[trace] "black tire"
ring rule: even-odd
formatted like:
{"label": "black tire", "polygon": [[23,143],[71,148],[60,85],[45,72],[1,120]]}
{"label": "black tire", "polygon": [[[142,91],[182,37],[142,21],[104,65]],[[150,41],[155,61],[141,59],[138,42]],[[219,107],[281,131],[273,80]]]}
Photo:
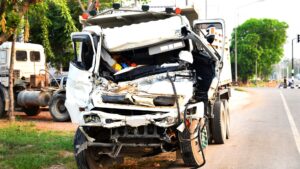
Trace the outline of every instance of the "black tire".
{"label": "black tire", "polygon": [[[202,123],[196,120],[193,120],[190,126],[190,129],[186,129],[182,132],[183,133],[179,132],[180,142],[181,156],[183,160],[185,165],[193,167],[199,167],[205,164],[205,160],[202,154],[202,151],[205,156],[206,152],[206,149],[208,145],[207,132],[206,128],[205,126],[201,133],[204,122]],[[198,127],[197,131],[199,132],[196,138],[194,138],[195,135],[190,133],[194,133],[193,132],[196,127]]]}
{"label": "black tire", "polygon": [[226,139],[229,139],[230,137],[230,113],[229,104],[228,100],[224,99],[223,102],[226,115]]}
{"label": "black tire", "polygon": [[226,140],[226,115],[223,103],[222,101],[216,101],[214,105],[213,111],[214,113],[214,117],[212,120],[212,136],[215,144],[224,144]]}
{"label": "black tire", "polygon": [[27,107],[25,108],[24,106],[23,110],[27,116],[34,116],[38,115],[41,111],[39,107],[40,106],[34,106],[32,107]]}
{"label": "black tire", "polygon": [[0,118],[3,118],[7,116],[7,112],[5,111],[4,102],[3,98],[0,96]]}
{"label": "black tire", "polygon": [[49,110],[52,117],[54,121],[63,122],[68,121],[70,120],[70,116],[68,111],[64,104],[65,104],[66,97],[65,94],[54,94],[51,99],[49,106]]}
{"label": "black tire", "polygon": [[78,169],[94,169],[105,168],[109,166],[113,165],[118,162],[116,161],[118,160],[122,161],[123,158],[118,157],[115,159],[112,158],[107,155],[98,155],[99,149],[96,148],[98,147],[89,147],[86,149],[85,149],[78,154],[77,153],[80,146],[81,145],[87,141],[86,137],[85,136],[81,131],[79,128],[78,128],[75,134],[74,139],[74,150],[75,158],[77,165]]}

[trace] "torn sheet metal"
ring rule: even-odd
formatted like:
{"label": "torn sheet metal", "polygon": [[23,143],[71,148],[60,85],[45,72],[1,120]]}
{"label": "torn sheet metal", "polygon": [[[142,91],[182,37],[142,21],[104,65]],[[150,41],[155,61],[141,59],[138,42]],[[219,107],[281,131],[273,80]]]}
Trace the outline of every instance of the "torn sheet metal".
{"label": "torn sheet metal", "polygon": [[[92,99],[95,107],[103,107],[102,103],[103,104],[109,103],[110,104],[125,104],[150,107],[161,106],[169,106],[173,108],[175,103],[174,96],[174,90],[171,83],[167,77],[167,73],[162,73],[155,75],[149,76],[135,80],[131,81],[115,83],[110,82],[103,80],[103,83],[95,89],[92,95]],[[184,71],[169,72],[169,75],[173,80],[177,95],[180,105],[185,105],[193,95],[193,86],[194,82],[191,75],[191,72],[187,70],[182,70]],[[129,107],[129,108],[133,110],[137,107]]]}
{"label": "torn sheet metal", "polygon": [[137,105],[152,107],[155,107],[154,102],[154,98],[142,97],[133,95],[132,97],[133,101],[134,104]]}
{"label": "torn sheet metal", "polygon": [[89,78],[91,76],[91,72],[81,70],[77,68],[71,63],[70,65],[67,84],[66,85],[66,98],[65,105],[67,108],[72,120],[72,123],[80,123],[80,115],[79,108],[83,108],[88,106],[89,102],[90,94],[91,93],[93,84]]}
{"label": "torn sheet metal", "polygon": [[189,24],[188,20],[183,16],[175,16],[173,17],[156,21],[144,22],[127,26],[103,29],[103,34],[105,35],[104,44],[105,48],[111,52],[115,52],[132,49],[140,47],[159,43],[160,42],[164,42],[170,40],[176,40],[182,38],[181,32],[181,28]]}
{"label": "torn sheet metal", "polygon": [[174,106],[176,98],[172,95],[168,96],[162,96],[144,95],[139,96],[135,95],[133,95],[126,93],[128,94],[121,94],[115,95],[103,94],[101,95],[103,104],[104,103],[121,104],[137,105],[153,107],[156,106]]}
{"label": "torn sheet metal", "polygon": [[[130,83],[132,84],[136,84],[138,92],[139,91],[141,91],[149,94],[168,95],[173,95],[174,93],[172,86],[170,82],[167,78],[167,73],[162,73],[160,74],[154,75],[142,78],[128,82],[120,82],[119,85],[122,85]],[[178,95],[187,96],[192,96],[193,92],[193,85],[194,81],[191,78],[191,72],[188,70],[182,70],[184,71],[169,72],[169,75],[173,80]]]}
{"label": "torn sheet metal", "polygon": [[[153,124],[160,127],[169,127],[176,124],[177,123],[178,113],[177,115],[177,111],[174,107],[174,109],[168,111],[160,112],[158,111],[157,113],[153,114],[153,112],[145,115],[141,115],[131,116],[122,115],[122,109],[120,109],[120,113],[118,114],[109,113],[102,111],[95,110],[95,111],[86,112],[82,113],[83,116],[85,120],[84,124],[81,125],[86,126],[99,126],[107,128],[114,128],[118,127],[125,126],[137,127],[146,125]],[[205,103],[202,102],[190,105],[189,105],[188,109],[196,108],[196,109],[195,113],[188,116],[187,117],[187,118],[197,120],[204,117],[204,104]],[[96,116],[98,121],[90,121],[86,118],[90,116]],[[163,110],[165,109],[160,109],[156,108],[156,110]]]}

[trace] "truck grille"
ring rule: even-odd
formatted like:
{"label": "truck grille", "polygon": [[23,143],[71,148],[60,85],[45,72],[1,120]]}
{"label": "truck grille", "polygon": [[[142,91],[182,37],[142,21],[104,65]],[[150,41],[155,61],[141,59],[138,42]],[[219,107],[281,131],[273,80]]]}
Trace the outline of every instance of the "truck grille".
{"label": "truck grille", "polygon": [[152,125],[147,125],[149,126],[132,127],[126,126],[127,127],[122,127],[111,129],[111,139],[128,138],[160,138],[162,134],[166,131],[163,128]]}

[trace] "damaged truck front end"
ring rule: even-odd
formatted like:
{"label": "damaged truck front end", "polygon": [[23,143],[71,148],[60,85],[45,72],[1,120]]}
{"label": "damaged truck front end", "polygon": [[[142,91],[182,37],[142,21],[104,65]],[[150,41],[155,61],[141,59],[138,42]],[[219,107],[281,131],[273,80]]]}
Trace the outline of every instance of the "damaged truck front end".
{"label": "damaged truck front end", "polygon": [[101,24],[85,27],[82,32],[71,33],[75,56],[70,65],[66,94],[67,98],[65,104],[69,111],[73,123],[80,124],[75,136],[74,143],[77,163],[79,168],[99,168],[122,162],[125,156],[132,156],[137,157],[153,155],[163,152],[180,150],[183,159],[186,165],[199,167],[205,164],[204,152],[208,142],[207,129],[208,106],[216,97],[216,90],[218,83],[212,82],[219,77],[221,55],[216,54],[198,34],[194,33],[189,21],[185,16],[168,14],[153,20],[112,27],[101,27]]}

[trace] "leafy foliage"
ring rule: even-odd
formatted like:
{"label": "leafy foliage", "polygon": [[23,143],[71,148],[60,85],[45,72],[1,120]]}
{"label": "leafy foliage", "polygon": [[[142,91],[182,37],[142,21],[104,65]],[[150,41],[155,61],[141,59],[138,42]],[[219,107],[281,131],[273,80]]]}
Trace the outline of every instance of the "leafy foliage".
{"label": "leafy foliage", "polygon": [[30,9],[29,16],[30,26],[31,24],[30,35],[31,33],[30,41],[43,44],[47,57],[47,61],[49,61],[55,66],[59,68],[60,64],[66,65],[71,57],[70,50],[71,52],[71,43],[70,34],[75,31],[79,31],[78,30],[75,25],[75,21],[73,19],[66,0],[46,0],[42,3],[37,4],[32,8]]}
{"label": "leafy foliage", "polygon": [[281,22],[275,19],[249,19],[243,23],[243,24],[236,28],[232,34],[231,51],[231,61],[234,66],[234,55],[235,35],[235,31],[237,31],[237,50],[238,54],[237,58],[238,68],[238,73],[239,77],[245,82],[251,78],[255,75],[255,64],[257,60],[258,66],[258,74],[263,78],[267,78],[271,74],[272,70],[272,65],[278,63],[281,59],[284,51],[283,46],[286,40],[286,30],[288,26],[285,22]]}
{"label": "leafy foliage", "polygon": [[[62,64],[65,68],[73,57],[73,53],[70,34],[81,29],[81,25],[79,22],[79,17],[83,12],[77,0],[44,0],[43,3],[36,4],[33,8],[31,8],[29,13],[30,29],[30,41],[35,43],[39,43],[44,46],[47,57],[47,61],[51,63],[53,66],[58,67]],[[112,1],[106,0],[99,0],[101,8],[102,9],[109,7],[112,3]],[[82,0],[82,4],[84,5],[85,9],[87,9],[88,0]]]}
{"label": "leafy foliage", "polygon": [[42,0],[12,0],[14,1],[1,0],[0,3],[0,15],[1,19],[0,36],[0,44],[1,44],[9,39],[14,33],[20,24],[23,18],[23,17],[28,10],[30,6],[30,5],[35,4],[41,1]]}

